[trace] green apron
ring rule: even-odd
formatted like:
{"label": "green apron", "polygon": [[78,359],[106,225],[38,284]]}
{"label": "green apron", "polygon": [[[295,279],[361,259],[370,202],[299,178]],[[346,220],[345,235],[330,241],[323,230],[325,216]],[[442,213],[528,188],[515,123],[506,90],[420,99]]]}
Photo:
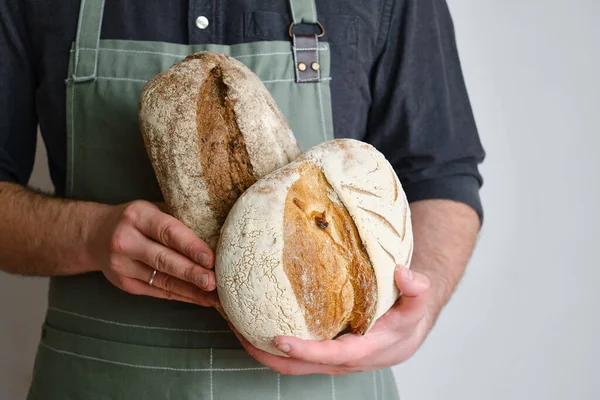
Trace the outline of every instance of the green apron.
{"label": "green apron", "polygon": [[[110,284],[100,272],[71,277],[51,278],[47,313],[35,362],[33,381],[29,393],[29,400],[189,399],[398,399],[394,378],[390,369],[342,376],[282,376],[261,365],[246,353],[216,309],[128,294]],[[82,0],[75,42],[72,46],[67,83],[67,128],[68,142],[67,195],[72,198],[114,204],[140,199],[161,202],[162,197],[139,131],[137,112],[139,95],[146,81],[191,53],[206,50],[228,54],[243,62],[261,78],[288,120],[303,149],[333,138],[330,89],[330,48],[313,34],[319,66],[318,79],[302,80],[297,62],[301,50],[293,40],[246,43],[232,46],[214,45],[182,45],[167,43],[100,39],[104,0]],[[290,0],[294,23],[316,23],[317,19],[314,0]]]}

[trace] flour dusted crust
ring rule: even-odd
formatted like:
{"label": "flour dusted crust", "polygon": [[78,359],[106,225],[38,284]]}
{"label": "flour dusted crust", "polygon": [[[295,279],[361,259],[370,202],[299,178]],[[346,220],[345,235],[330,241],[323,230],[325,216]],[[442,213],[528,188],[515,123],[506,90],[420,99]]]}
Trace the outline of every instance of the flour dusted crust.
{"label": "flour dusted crust", "polygon": [[217,286],[223,309],[231,323],[255,346],[270,353],[282,355],[271,343],[276,335],[289,335],[307,339],[330,339],[344,332],[363,334],[393,305],[399,294],[394,282],[394,268],[397,263],[410,267],[413,240],[409,206],[401,185],[389,162],[373,146],[351,139],[338,139],[316,146],[288,165],[260,179],[239,198],[226,219],[218,246],[216,264]]}
{"label": "flour dusted crust", "polygon": [[225,55],[207,52],[201,52],[189,56],[156,76],[147,83],[140,97],[139,110],[139,122],[146,148],[164,198],[172,214],[188,226],[214,250],[220,229],[230,209],[241,194],[259,178],[285,165],[300,155],[300,149],[285,118],[258,77],[242,63]]}

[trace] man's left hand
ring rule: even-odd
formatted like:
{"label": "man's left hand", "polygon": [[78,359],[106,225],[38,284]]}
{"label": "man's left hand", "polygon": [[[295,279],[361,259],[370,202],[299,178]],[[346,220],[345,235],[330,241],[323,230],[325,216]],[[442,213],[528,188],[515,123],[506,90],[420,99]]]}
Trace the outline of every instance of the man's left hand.
{"label": "man's left hand", "polygon": [[393,366],[408,360],[419,348],[430,330],[432,322],[429,315],[430,281],[426,276],[403,267],[397,266],[395,273],[395,282],[402,295],[391,309],[379,319],[365,335],[345,334],[333,340],[318,341],[304,340],[292,337],[277,337],[274,342],[277,348],[290,357],[283,357],[272,355],[256,348],[236,332],[246,351],[262,364],[281,374],[292,375],[320,374],[337,375],[377,370]]}

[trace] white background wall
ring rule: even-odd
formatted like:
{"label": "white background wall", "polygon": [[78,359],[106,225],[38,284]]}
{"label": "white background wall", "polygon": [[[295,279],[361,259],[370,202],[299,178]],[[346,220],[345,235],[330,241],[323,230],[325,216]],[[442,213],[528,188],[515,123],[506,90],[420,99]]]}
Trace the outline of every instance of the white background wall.
{"label": "white background wall", "polygon": [[[395,369],[403,400],[513,400],[589,400],[600,398],[597,360],[600,356],[599,290],[600,270],[597,245],[600,238],[600,82],[600,22],[600,0],[448,0],[454,17],[465,76],[488,159],[481,169],[486,180],[482,195],[486,213],[485,228],[465,278],[426,343],[413,359]],[[46,281],[0,275],[0,399],[24,399],[45,303]],[[43,150],[32,181],[36,186],[49,187]]]}

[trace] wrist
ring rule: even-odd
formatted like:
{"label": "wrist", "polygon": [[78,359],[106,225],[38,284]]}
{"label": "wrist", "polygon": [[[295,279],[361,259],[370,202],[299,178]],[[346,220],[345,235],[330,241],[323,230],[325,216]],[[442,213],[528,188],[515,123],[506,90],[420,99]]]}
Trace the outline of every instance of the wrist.
{"label": "wrist", "polygon": [[81,243],[80,247],[73,250],[71,262],[75,265],[79,265],[83,273],[101,271],[99,256],[101,250],[98,241],[101,236],[101,233],[106,223],[110,218],[116,206],[107,205],[98,203],[81,203],[79,213],[80,217],[77,229],[81,239]]}

